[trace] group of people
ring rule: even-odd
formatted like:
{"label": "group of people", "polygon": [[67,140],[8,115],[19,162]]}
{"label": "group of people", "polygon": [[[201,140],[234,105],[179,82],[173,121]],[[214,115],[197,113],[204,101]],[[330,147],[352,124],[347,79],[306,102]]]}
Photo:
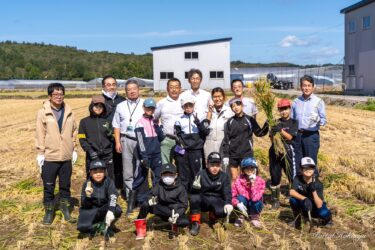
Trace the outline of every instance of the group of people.
{"label": "group of people", "polygon": [[[131,214],[136,207],[141,207],[135,222],[138,240],[146,236],[146,218],[149,212],[172,224],[172,236],[178,234],[178,227],[190,226],[190,234],[195,235],[199,234],[202,212],[209,212],[209,222],[215,222],[219,218],[229,218],[232,212],[236,213],[235,226],[241,226],[247,218],[254,227],[261,228],[260,216],[263,206],[263,196],[266,184],[259,174],[258,165],[254,156],[253,134],[259,137],[269,134],[270,138],[280,133],[286,155],[277,155],[272,144],[269,150],[269,165],[271,180],[272,206],[275,210],[280,206],[279,201],[282,170],[284,170],[290,185],[290,204],[295,218],[294,223],[296,228],[301,228],[301,219],[310,216],[321,218],[323,225],[331,224],[331,214],[324,201],[322,183],[318,180],[317,156],[319,148],[319,128],[326,123],[324,102],[313,93],[314,79],[306,75],[299,80],[302,93],[293,103],[286,99],[281,99],[277,104],[280,117],[275,126],[270,127],[267,121],[260,127],[256,119],[258,111],[254,99],[244,96],[244,83],[240,80],[232,80],[231,87],[234,97],[227,101],[223,88],[215,87],[210,93],[200,88],[202,72],[194,68],[187,73],[191,88],[181,93],[181,81],[175,77],[167,81],[167,96],[156,103],[152,98],[140,99],[140,88],[137,80],[131,79],[125,83],[126,100],[117,93],[117,82],[113,76],[105,76],[102,81],[102,95],[94,95],[89,106],[90,115],[81,120],[78,127],[71,109],[64,101],[65,87],[59,83],[49,84],[48,89],[49,99],[38,112],[37,121],[36,147],[38,151],[37,161],[41,172],[44,188],[43,202],[45,207],[44,224],[52,224],[55,211],[54,189],[57,176],[59,177],[59,191],[60,208],[66,221],[72,221],[70,203],[70,187],[72,168],[77,159],[77,134],[82,148],[86,153],[86,180],[82,188],[81,201],[77,229],[83,233],[92,233],[100,227],[107,233],[123,212],[117,202],[119,195],[127,202],[126,216]],[[190,206],[190,220],[186,213]],[[153,180],[151,188],[148,180]]]}

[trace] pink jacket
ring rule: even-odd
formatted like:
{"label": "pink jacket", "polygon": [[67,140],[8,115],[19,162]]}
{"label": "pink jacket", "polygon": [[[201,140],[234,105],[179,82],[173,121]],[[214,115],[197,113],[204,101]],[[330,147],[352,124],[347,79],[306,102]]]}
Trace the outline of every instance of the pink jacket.
{"label": "pink jacket", "polygon": [[247,176],[242,174],[236,179],[236,180],[234,184],[232,186],[232,205],[236,206],[239,202],[237,199],[238,196],[241,195],[245,197],[247,199],[255,202],[261,200],[264,193],[265,187],[265,181],[259,176],[257,176],[254,183],[252,184],[248,184],[247,181]]}

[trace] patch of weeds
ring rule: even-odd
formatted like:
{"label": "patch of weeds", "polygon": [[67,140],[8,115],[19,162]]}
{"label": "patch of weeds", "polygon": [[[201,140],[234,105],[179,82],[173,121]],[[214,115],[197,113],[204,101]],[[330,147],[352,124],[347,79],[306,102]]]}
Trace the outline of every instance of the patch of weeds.
{"label": "patch of weeds", "polygon": [[371,98],[369,98],[368,97],[367,102],[363,103],[359,103],[354,106],[354,108],[364,110],[375,111],[375,99]]}
{"label": "patch of weeds", "polygon": [[4,211],[5,209],[9,208],[16,207],[17,203],[16,201],[12,200],[0,200],[0,210]]}
{"label": "patch of weeds", "polygon": [[28,194],[37,194],[42,192],[44,188],[38,185],[37,186],[35,179],[29,178],[19,182],[14,185],[14,188],[20,191],[24,192]]}
{"label": "patch of weeds", "polygon": [[268,166],[269,161],[268,154],[269,153],[265,152],[266,151],[259,148],[255,148],[254,151],[254,155],[255,159],[263,165],[266,166]]}
{"label": "patch of weeds", "polygon": [[22,206],[22,210],[20,210],[24,213],[26,213],[32,211],[38,210],[42,208],[42,204],[41,202],[38,202],[34,203],[27,203]]}
{"label": "patch of weeds", "polygon": [[344,184],[348,178],[347,174],[345,173],[334,173],[332,174],[328,174],[323,180],[323,184],[325,188],[329,188],[333,183],[342,183]]}

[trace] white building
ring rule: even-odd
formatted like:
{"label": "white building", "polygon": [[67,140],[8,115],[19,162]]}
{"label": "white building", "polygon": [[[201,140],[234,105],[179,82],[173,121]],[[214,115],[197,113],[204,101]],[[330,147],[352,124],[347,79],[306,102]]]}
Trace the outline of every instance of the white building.
{"label": "white building", "polygon": [[181,81],[183,90],[190,88],[187,77],[187,72],[193,68],[198,69],[202,71],[203,77],[201,88],[206,89],[211,89],[215,87],[221,87],[225,89],[230,89],[230,42],[233,38],[221,38],[223,39],[218,39],[171,45],[155,47],[151,48],[153,55],[153,67],[154,91],[165,90],[168,79],[175,77]]}
{"label": "white building", "polygon": [[343,80],[346,84],[346,91],[350,93],[365,94],[375,94],[375,25],[375,0],[364,0],[359,2],[341,10],[341,13],[345,14],[345,63],[344,67]]}

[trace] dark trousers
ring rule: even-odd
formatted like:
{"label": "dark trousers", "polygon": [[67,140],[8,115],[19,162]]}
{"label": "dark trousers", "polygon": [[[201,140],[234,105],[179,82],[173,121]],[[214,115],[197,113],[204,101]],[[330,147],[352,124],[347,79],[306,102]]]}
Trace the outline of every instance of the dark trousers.
{"label": "dark trousers", "polygon": [[196,150],[186,150],[184,155],[181,155],[176,153],[176,162],[181,183],[185,188],[188,193],[190,193],[191,186],[194,179],[196,175],[202,168],[202,151],[203,150],[200,149]]}
{"label": "dark trousers", "polygon": [[238,201],[243,203],[247,208],[249,213],[249,215],[255,215],[260,214],[263,208],[263,204],[262,200],[257,201],[255,202],[251,200],[249,200],[245,197],[241,195],[240,194],[237,198]]}
{"label": "dark trousers", "polygon": [[[302,133],[300,132],[299,131],[296,137],[295,143],[296,153],[296,160],[298,168],[300,168],[300,163],[302,158],[305,157],[311,157],[314,161],[316,165],[318,165],[317,160],[318,153],[320,145],[320,138],[319,131],[313,132],[306,132],[306,131]],[[317,166],[315,169],[315,173],[317,176],[319,172]],[[300,171],[300,169],[297,170]]]}
{"label": "dark trousers", "polygon": [[42,176],[44,191],[44,195],[43,200],[44,204],[53,203],[55,198],[54,193],[55,186],[56,182],[57,175],[59,178],[59,194],[61,199],[65,199],[69,200],[71,196],[70,188],[71,184],[72,164],[71,160],[66,161],[58,162],[44,161],[44,165],[42,169]]}
{"label": "dark trousers", "polygon": [[269,168],[271,179],[271,186],[275,186],[279,185],[281,181],[282,171],[283,170],[288,179],[289,183],[291,183],[296,175],[297,168],[295,158],[295,154],[294,147],[291,145],[285,145],[285,150],[286,148],[287,154],[284,156],[277,156],[275,153],[274,147],[272,146],[270,147],[269,152]]}
{"label": "dark trousers", "polygon": [[[306,198],[308,203],[312,203],[309,205],[312,206],[311,215],[312,217],[316,218],[320,218],[324,220],[329,220],[331,217],[331,213],[329,209],[327,207],[325,202],[323,202],[323,204],[321,208],[317,208],[315,204],[311,199],[307,198]],[[291,197],[289,201],[292,209],[295,213],[300,213],[301,211],[306,218],[308,215],[308,209],[305,205],[305,204],[304,200],[299,200],[293,197]]]}
{"label": "dark trousers", "polygon": [[[98,157],[98,159],[103,160],[106,164],[106,166],[107,176],[113,180],[114,182],[115,178],[114,172],[113,157],[111,152],[110,154],[106,155],[102,155]],[[88,154],[86,154],[86,178],[88,179],[90,175],[89,171],[90,165],[90,164],[93,160],[92,161]]]}
{"label": "dark trousers", "polygon": [[[148,213],[151,213],[159,217],[164,221],[168,221],[168,218],[171,217],[172,213],[172,209],[166,206],[159,204],[153,206],[149,206],[148,201],[145,201],[142,205],[139,213],[137,219],[144,219],[146,218]],[[188,217],[184,214],[180,214],[176,222],[177,225],[181,227],[185,227],[189,225],[189,221]]]}
{"label": "dark trousers", "polygon": [[122,160],[122,154],[117,153],[115,147],[115,142],[113,145],[113,153],[112,151],[113,159],[114,178],[115,185],[117,189],[122,189],[123,187],[123,178],[122,167],[123,169]]}
{"label": "dark trousers", "polygon": [[191,194],[190,198],[190,202],[191,214],[197,214],[201,212],[201,211],[205,212],[209,211],[214,213],[217,218],[224,218],[226,215],[224,211],[224,204],[225,206],[224,200],[220,197],[211,196],[207,196],[200,194]]}
{"label": "dark trousers", "polygon": [[[80,208],[79,211],[78,221],[77,224],[77,228],[80,232],[85,233],[89,233],[91,230],[93,225],[96,223],[105,221],[105,218],[108,211],[108,205],[107,205],[100,207],[96,207],[89,209]],[[117,219],[121,216],[122,212],[121,207],[117,204],[115,210],[114,215],[116,220]]]}
{"label": "dark trousers", "polygon": [[[162,164],[161,158],[161,154],[160,153],[152,155],[146,159],[148,162],[153,174],[153,184],[156,184],[160,179],[160,175]],[[148,169],[141,165],[137,166],[134,175],[133,185],[132,186],[133,190],[137,190],[141,186],[143,182],[148,180]]]}

